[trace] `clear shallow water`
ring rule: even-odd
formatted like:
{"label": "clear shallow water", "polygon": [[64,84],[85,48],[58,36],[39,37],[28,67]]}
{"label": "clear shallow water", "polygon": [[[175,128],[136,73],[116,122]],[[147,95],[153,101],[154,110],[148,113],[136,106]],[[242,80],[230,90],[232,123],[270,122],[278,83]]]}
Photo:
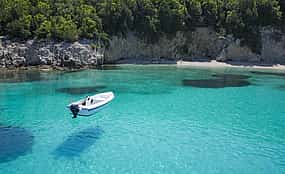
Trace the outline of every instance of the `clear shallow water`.
{"label": "clear shallow water", "polygon": [[[1,80],[0,89],[0,173],[95,173],[220,173],[230,174],[235,173],[285,173],[285,91],[282,87],[285,83],[285,78],[281,76],[252,73],[248,71],[242,73],[237,69],[207,69],[177,68],[173,66],[124,66],[111,70],[88,70],[80,72],[66,73],[42,73],[35,78],[30,74],[17,79]],[[65,107],[71,101],[78,99],[91,93],[101,92],[113,90],[116,96],[114,101],[93,117],[73,119]],[[229,74],[248,75],[249,86],[216,88],[207,87],[201,88],[206,83],[199,81],[199,87],[189,86],[189,83],[184,84],[182,80],[218,79],[212,74]],[[228,83],[229,79],[221,78],[217,83],[234,84],[238,82]],[[84,87],[81,92],[79,87]]]}

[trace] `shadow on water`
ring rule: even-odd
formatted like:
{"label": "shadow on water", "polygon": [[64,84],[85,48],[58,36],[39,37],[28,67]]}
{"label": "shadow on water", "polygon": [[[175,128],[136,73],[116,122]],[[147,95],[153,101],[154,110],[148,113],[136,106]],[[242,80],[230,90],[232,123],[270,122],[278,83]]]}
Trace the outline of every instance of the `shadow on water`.
{"label": "shadow on water", "polygon": [[71,135],[61,144],[57,147],[53,154],[57,157],[60,157],[71,158],[80,156],[81,153],[95,143],[101,137],[104,132],[98,125],[97,127],[93,127],[82,130],[80,132],[76,132]]}
{"label": "shadow on water", "polygon": [[188,79],[184,79],[182,82],[183,86],[190,86],[200,88],[217,88],[236,87],[242,87],[251,85],[252,84],[248,81],[246,80],[250,78],[250,76],[245,75],[227,74],[215,74],[211,76],[216,78],[212,79],[200,79],[196,80]]}
{"label": "shadow on water", "polygon": [[78,87],[63,88],[59,88],[55,90],[58,92],[65,93],[73,95],[86,94],[100,92],[100,90],[107,88],[105,87],[107,86],[99,85],[98,86],[94,86]]}
{"label": "shadow on water", "polygon": [[11,83],[28,82],[39,81],[48,80],[47,77],[44,76],[43,73],[42,73],[38,71],[21,71],[17,72],[13,71],[3,71],[5,72],[0,72],[0,83]]}
{"label": "shadow on water", "polygon": [[33,137],[32,133],[23,128],[18,127],[4,126],[0,125],[0,163],[6,162],[14,160],[20,156],[24,155],[31,151],[32,149],[33,141],[34,137]]}

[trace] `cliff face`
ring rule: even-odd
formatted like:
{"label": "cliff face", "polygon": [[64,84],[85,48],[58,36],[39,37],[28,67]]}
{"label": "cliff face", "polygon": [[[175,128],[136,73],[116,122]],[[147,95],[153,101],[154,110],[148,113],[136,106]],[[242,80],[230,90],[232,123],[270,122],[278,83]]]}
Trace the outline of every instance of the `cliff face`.
{"label": "cliff face", "polygon": [[255,54],[246,46],[241,46],[240,41],[230,36],[221,36],[209,28],[199,28],[195,31],[183,32],[177,32],[175,36],[170,37],[164,36],[152,44],[146,42],[140,39],[133,33],[129,33],[125,38],[119,37],[113,37],[110,41],[109,47],[105,49],[96,49],[94,42],[87,40],[73,43],[57,42],[51,42],[28,41],[24,43],[13,42],[3,39],[0,43],[0,67],[16,67],[34,65],[45,65],[75,68],[97,65],[103,63],[103,56],[105,63],[173,63],[178,60],[202,60],[215,59],[219,61],[237,61],[259,63],[285,63],[285,34],[275,30],[267,28],[262,30],[261,35],[262,47],[261,54]]}
{"label": "cliff face", "polygon": [[118,62],[116,61],[122,62],[124,58],[131,62],[150,61],[159,61],[162,59],[174,60],[178,60],[181,55],[179,48],[183,43],[187,43],[182,33],[177,33],[176,36],[170,39],[163,37],[158,40],[156,44],[150,44],[141,40],[132,33],[129,33],[126,38],[114,37],[110,40],[110,44],[108,48],[105,53],[105,60],[108,62]]}
{"label": "cliff face", "polygon": [[95,45],[91,44],[91,41],[70,43],[60,42],[62,43],[54,42],[38,42],[31,40],[24,43],[12,42],[8,40],[2,39],[0,46],[0,67],[4,67],[8,68],[11,67],[15,67],[35,65],[47,65],[61,67],[75,68],[79,68],[85,66],[91,66],[99,64],[102,60],[103,56],[103,52],[95,48],[94,49]]}
{"label": "cliff face", "polygon": [[262,52],[261,56],[264,61],[274,63],[278,62],[285,63],[285,34],[275,30],[271,29],[267,29],[262,31]]}
{"label": "cliff face", "polygon": [[141,60],[152,62],[159,62],[166,59],[176,61],[180,59],[187,60],[215,59],[219,61],[237,61],[257,63],[285,63],[285,34],[272,29],[264,29],[261,31],[262,43],[262,47],[261,54],[252,53],[251,49],[246,46],[242,46],[239,39],[236,39],[229,35],[227,36],[221,36],[214,31],[208,28],[198,28],[196,31],[183,33],[180,32],[176,33],[176,36],[171,38],[163,37],[153,44],[148,44],[138,38],[133,34],[129,33],[126,38],[113,37],[110,42],[110,47],[106,50],[105,61],[110,62],[124,62],[124,59],[131,60],[138,62]]}

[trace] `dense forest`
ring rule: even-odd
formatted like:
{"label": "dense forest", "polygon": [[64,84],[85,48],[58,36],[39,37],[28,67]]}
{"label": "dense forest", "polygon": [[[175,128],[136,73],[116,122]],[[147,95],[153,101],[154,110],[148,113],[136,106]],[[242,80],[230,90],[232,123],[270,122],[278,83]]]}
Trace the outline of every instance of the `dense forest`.
{"label": "dense forest", "polygon": [[113,35],[119,35],[124,36],[127,32],[131,31],[135,32],[138,36],[153,42],[160,36],[164,34],[172,35],[179,31],[186,31],[193,30],[198,27],[206,26],[214,29],[221,34],[232,34],[236,37],[245,40],[249,43],[251,38],[256,38],[260,37],[259,28],[265,26],[272,26],[284,30],[285,26],[285,0],[0,0],[0,35],[7,35],[12,38],[23,39],[33,38],[42,39],[51,39],[73,41],[82,38],[107,40]]}

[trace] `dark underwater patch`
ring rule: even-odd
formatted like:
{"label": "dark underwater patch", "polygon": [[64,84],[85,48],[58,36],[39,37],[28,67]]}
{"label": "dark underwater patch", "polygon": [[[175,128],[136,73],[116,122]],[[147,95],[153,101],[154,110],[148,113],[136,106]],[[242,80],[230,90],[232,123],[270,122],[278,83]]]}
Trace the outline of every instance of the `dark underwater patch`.
{"label": "dark underwater patch", "polygon": [[270,76],[274,75],[273,76],[285,77],[285,73],[270,72],[266,72],[256,71],[249,71],[253,74],[262,75],[272,75]]}
{"label": "dark underwater patch", "polygon": [[244,79],[248,79],[252,76],[246,75],[232,74],[215,74],[211,76],[216,77],[221,79],[225,79],[238,80]]}
{"label": "dark underwater patch", "polygon": [[278,88],[278,89],[283,90],[285,91],[285,85],[280,85]]}
{"label": "dark underwater patch", "polygon": [[[0,113],[5,111],[9,108],[5,107],[0,106]],[[1,125],[0,124],[0,126],[1,126]]]}
{"label": "dark underwater patch", "polygon": [[23,128],[17,127],[5,126],[1,126],[0,124],[0,163],[6,162],[14,160],[20,156],[24,155],[32,150],[33,141],[34,137],[33,137],[32,133]]}
{"label": "dark underwater patch", "polygon": [[80,154],[92,145],[101,137],[104,132],[99,126],[92,128],[88,128],[83,130],[79,132],[76,132],[68,137],[63,143],[58,146],[54,152],[54,155],[57,157],[62,157],[71,158],[80,156]]}
{"label": "dark underwater patch", "polygon": [[184,79],[182,82],[183,86],[190,86],[200,88],[216,88],[235,87],[242,87],[251,85],[251,83],[246,79],[249,79],[251,77],[246,75],[228,74],[215,74],[211,76],[216,78],[212,79],[197,79],[199,80]]}
{"label": "dark underwater patch", "polygon": [[226,79],[228,80],[220,79],[208,79],[202,80],[204,79],[196,80],[189,80],[185,79],[184,81],[183,79],[183,85],[186,86],[190,86],[200,88],[217,88],[234,87],[240,87],[249,86],[250,84],[251,83],[245,80],[232,80]]}
{"label": "dark underwater patch", "polygon": [[96,86],[92,86],[82,87],[78,87],[62,88],[56,89],[57,92],[65,93],[73,95],[86,94],[92,94],[100,91],[101,90],[106,88],[106,86],[100,85]]}
{"label": "dark underwater patch", "polygon": [[141,95],[158,95],[167,94],[171,94],[171,92],[169,91],[132,91],[128,92],[131,93]]}
{"label": "dark underwater patch", "polygon": [[48,79],[44,76],[42,75],[44,74],[38,71],[21,71],[17,72],[11,71],[7,71],[9,72],[0,72],[0,83],[13,83],[28,82],[41,81],[46,80]]}

